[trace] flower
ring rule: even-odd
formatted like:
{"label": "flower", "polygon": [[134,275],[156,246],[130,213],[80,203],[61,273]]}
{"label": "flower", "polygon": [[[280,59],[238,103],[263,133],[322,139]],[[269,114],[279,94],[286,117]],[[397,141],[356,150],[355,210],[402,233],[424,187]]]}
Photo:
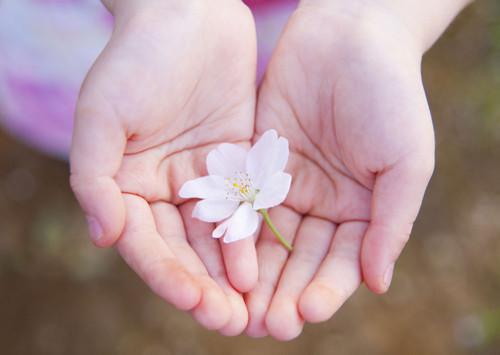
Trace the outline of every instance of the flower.
{"label": "flower", "polygon": [[[223,240],[227,243],[237,241],[252,236],[260,225],[260,212],[273,232],[279,234],[269,218],[266,209],[279,205],[285,200],[291,185],[291,176],[284,171],[289,155],[288,140],[279,136],[275,130],[267,130],[248,152],[241,147],[233,144],[223,143],[209,153],[206,162],[209,175],[188,181],[180,189],[179,196],[183,198],[198,198],[202,200],[197,203],[192,213],[193,217],[206,222],[222,222],[213,230],[212,237],[217,238],[224,236]],[[282,242],[286,243],[281,236],[276,235]]]}

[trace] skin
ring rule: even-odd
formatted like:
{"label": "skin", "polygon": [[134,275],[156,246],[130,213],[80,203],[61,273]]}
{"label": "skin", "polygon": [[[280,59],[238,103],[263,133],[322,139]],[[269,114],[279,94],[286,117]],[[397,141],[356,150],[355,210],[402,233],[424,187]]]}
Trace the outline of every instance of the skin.
{"label": "skin", "polygon": [[[78,104],[71,157],[71,185],[88,219],[95,244],[102,247],[114,245],[123,258],[158,295],[182,310],[190,311],[201,325],[231,336],[245,331],[249,336],[271,336],[284,341],[299,336],[305,322],[327,321],[364,281],[374,293],[384,293],[390,284],[395,263],[410,234],[434,166],[434,143],[432,123],[420,74],[421,57],[466,2],[450,0],[440,2],[308,0],[302,1],[283,32],[256,99],[255,88],[256,45],[254,24],[248,9],[237,0],[202,1],[112,0],[103,2],[115,14],[116,26],[111,40],[86,78]],[[294,178],[286,203],[269,211],[274,223],[295,247],[290,255],[264,226],[255,245],[251,238],[227,246],[209,237],[214,226],[191,219],[193,201],[181,201],[176,195],[183,182],[205,174],[205,155],[220,142],[233,142],[247,146],[269,127],[289,139],[291,154],[287,170]],[[423,9],[432,9],[432,21]]]}
{"label": "skin", "polygon": [[256,43],[254,23],[250,11],[239,2],[222,0],[209,2],[195,1],[172,3],[156,2],[142,7],[140,2],[122,2],[118,9],[107,3],[115,15],[116,23],[112,38],[90,71],[82,88],[77,108],[71,159],[71,185],[90,222],[90,228],[95,244],[102,247],[114,245],[123,258],[157,294],[180,309],[190,311],[198,322],[207,328],[220,330],[221,334],[232,335],[241,333],[247,325],[247,311],[241,293],[250,290],[257,281],[257,265],[254,242],[250,239],[223,246],[211,238],[212,225],[195,221],[191,217],[192,203],[180,200],[177,194],[184,181],[206,174],[205,159],[207,153],[221,142],[233,142],[248,146],[254,131]]}
{"label": "skin", "polygon": [[300,334],[305,322],[315,323],[328,320],[363,282],[375,293],[385,293],[390,285],[395,263],[409,237],[434,167],[434,137],[431,117],[423,88],[420,70],[421,57],[430,44],[431,34],[414,32],[397,16],[398,6],[387,8],[358,0],[349,4],[339,1],[303,1],[290,19],[275,51],[259,92],[256,125],[257,135],[272,127],[289,139],[291,152],[288,170],[294,178],[288,198],[283,205],[270,211],[274,221],[295,245],[291,254],[280,248],[268,231],[263,230],[256,247],[259,264],[259,283],[246,297],[250,318],[246,334],[256,337],[270,335],[279,340],[291,340]]}
{"label": "skin", "polygon": [[[281,134],[289,139],[291,152],[288,168],[294,179],[289,195],[280,211],[273,209],[275,225],[294,224],[287,234],[294,241],[295,249],[290,255],[276,248],[275,242],[264,232],[257,245],[260,272],[258,286],[246,297],[250,315],[248,334],[258,336],[270,334],[278,339],[287,340],[299,335],[305,321],[316,322],[327,320],[358,287],[363,280],[372,291],[383,294],[389,286],[393,265],[409,235],[433,169],[434,144],[432,123],[420,76],[420,57],[408,33],[386,25],[382,28],[375,17],[363,20],[352,14],[326,13],[319,8],[303,6],[292,17],[275,52],[260,91],[257,114],[257,133],[275,126]],[[358,31],[344,31],[357,26]]]}

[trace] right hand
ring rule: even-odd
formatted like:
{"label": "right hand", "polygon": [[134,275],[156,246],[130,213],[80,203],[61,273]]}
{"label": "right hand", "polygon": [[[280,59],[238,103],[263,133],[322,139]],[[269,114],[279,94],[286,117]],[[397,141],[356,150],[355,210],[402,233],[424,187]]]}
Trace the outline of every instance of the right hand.
{"label": "right hand", "polygon": [[241,2],[228,0],[198,1],[148,1],[128,0],[106,4],[115,15],[115,28],[111,39],[87,75],[78,101],[71,157],[71,185],[87,217],[95,244],[102,247],[115,246],[123,258],[158,295],[182,310],[189,310],[202,325],[228,335],[239,334],[246,327],[248,316],[241,294],[251,289],[257,281],[257,265],[254,244],[251,238],[228,245],[221,245],[211,237],[212,225],[195,221],[191,218],[192,202],[181,201],[177,195],[181,185],[186,181],[206,174],[205,163],[206,153],[222,142],[249,144],[254,128],[256,46],[254,23],[250,12]]}

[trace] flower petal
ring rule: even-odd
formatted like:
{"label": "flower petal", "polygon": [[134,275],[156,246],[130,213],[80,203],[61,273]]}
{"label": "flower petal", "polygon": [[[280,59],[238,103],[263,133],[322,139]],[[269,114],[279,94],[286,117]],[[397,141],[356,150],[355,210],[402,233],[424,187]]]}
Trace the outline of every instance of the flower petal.
{"label": "flower petal", "polygon": [[290,188],[292,178],[289,174],[281,172],[277,172],[268,179],[265,182],[261,189],[257,194],[253,206],[254,210],[271,208],[280,204],[285,200]]}
{"label": "flower petal", "polygon": [[256,178],[261,174],[262,168],[264,163],[268,157],[269,152],[272,151],[278,138],[276,130],[268,130],[261,136],[257,142],[253,145],[248,153],[246,163],[246,170],[250,175],[255,182]]}
{"label": "flower petal", "polygon": [[213,199],[217,199],[224,200],[226,195],[225,182],[224,177],[216,176],[206,176],[191,180],[184,183],[179,192],[179,196],[183,198],[190,198]]}
{"label": "flower petal", "polygon": [[213,238],[218,238],[222,237],[225,233],[229,225],[230,219],[227,220],[220,224],[213,230],[212,235]]}
{"label": "flower petal", "polygon": [[217,222],[225,219],[229,217],[238,207],[239,203],[235,201],[223,200],[203,200],[198,202],[193,210],[192,215],[193,217],[206,222]]}
{"label": "flower petal", "polygon": [[253,183],[256,188],[261,188],[267,179],[269,178],[277,172],[283,171],[287,163],[289,154],[288,140],[282,137],[278,137],[276,130],[267,130],[255,144],[248,153],[246,163],[246,170],[252,179]]}
{"label": "flower petal", "polygon": [[289,156],[289,143],[287,139],[283,137],[280,137],[276,145],[273,157],[272,164],[270,164],[271,168],[269,172],[270,176],[277,172],[282,172],[285,168],[287,164]]}
{"label": "flower petal", "polygon": [[228,243],[240,240],[251,236],[257,229],[259,224],[259,220],[258,213],[252,208],[251,204],[247,203],[242,203],[230,219],[228,228],[224,238],[224,242]]}
{"label": "flower petal", "polygon": [[206,160],[208,173],[211,175],[217,175],[225,177],[231,177],[237,172],[245,172],[245,162],[247,154],[247,151],[241,147],[237,145],[227,143],[223,143],[209,153]]}

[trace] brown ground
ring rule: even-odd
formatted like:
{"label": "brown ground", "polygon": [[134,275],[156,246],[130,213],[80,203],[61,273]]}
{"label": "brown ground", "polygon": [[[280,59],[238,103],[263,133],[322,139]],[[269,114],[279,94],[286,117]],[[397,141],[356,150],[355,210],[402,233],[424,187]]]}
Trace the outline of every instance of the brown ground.
{"label": "brown ground", "polygon": [[131,354],[135,355],[180,354],[192,355],[205,354],[319,354],[500,354],[500,30],[500,1],[479,1],[466,11],[424,59],[424,74],[437,132],[437,168],[413,236],[399,263],[392,288],[386,296],[375,296],[363,288],[326,324],[307,326],[302,336],[290,343],[279,343],[270,339],[253,340],[246,337],[227,338],[203,330],[186,315],[165,304],[152,294],[111,250],[97,250],[88,243],[83,219],[68,186],[66,164],[40,155],[0,133],[0,341],[2,354]]}

